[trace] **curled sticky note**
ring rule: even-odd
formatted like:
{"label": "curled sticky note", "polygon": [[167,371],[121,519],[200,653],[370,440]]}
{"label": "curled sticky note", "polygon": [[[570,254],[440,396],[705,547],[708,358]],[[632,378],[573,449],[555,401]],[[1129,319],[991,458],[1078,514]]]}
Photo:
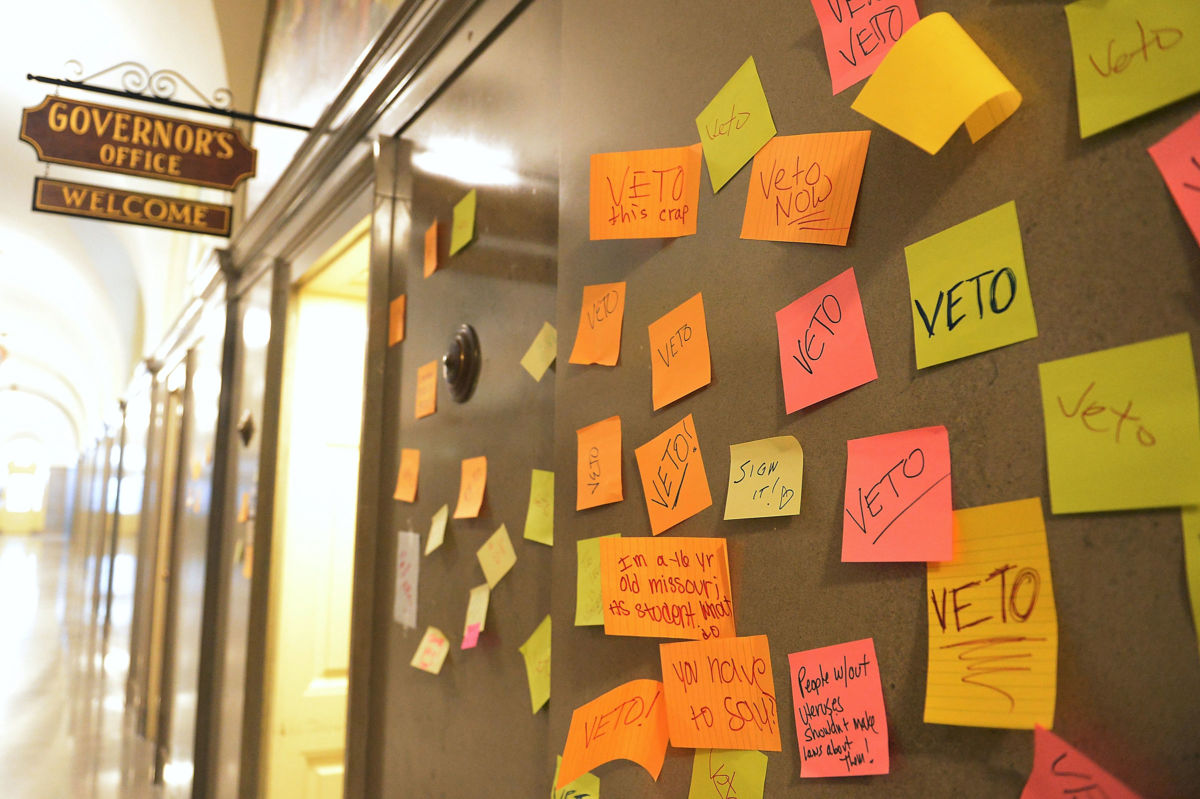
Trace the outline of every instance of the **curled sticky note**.
{"label": "curled sticky note", "polygon": [[573,713],[555,787],[560,789],[596,766],[617,759],[627,759],[640,765],[657,781],[665,758],[668,739],[667,713],[663,699],[663,683],[647,679],[637,679],[623,684],[577,708]]}

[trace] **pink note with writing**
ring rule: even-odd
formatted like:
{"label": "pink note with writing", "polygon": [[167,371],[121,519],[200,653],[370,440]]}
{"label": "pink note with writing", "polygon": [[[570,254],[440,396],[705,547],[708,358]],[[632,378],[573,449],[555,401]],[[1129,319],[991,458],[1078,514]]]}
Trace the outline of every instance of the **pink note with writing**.
{"label": "pink note with writing", "polygon": [[1034,734],[1034,760],[1029,779],[1020,795],[1020,799],[1047,799],[1099,797],[1106,799],[1140,799],[1139,795],[1131,790],[1083,754],[1051,732],[1038,725]]}
{"label": "pink note with writing", "polygon": [[831,78],[834,95],[870,76],[901,35],[920,18],[914,0],[893,0],[885,4],[874,3],[869,0],[811,0],[814,11],[820,24]]}
{"label": "pink note with writing", "polygon": [[463,639],[461,647],[464,650],[476,647],[480,633],[480,626],[477,622],[467,626]]}
{"label": "pink note with writing", "polygon": [[1149,148],[1149,152],[1156,164],[1174,200],[1196,240],[1200,244],[1200,114],[1197,114],[1171,133]]}

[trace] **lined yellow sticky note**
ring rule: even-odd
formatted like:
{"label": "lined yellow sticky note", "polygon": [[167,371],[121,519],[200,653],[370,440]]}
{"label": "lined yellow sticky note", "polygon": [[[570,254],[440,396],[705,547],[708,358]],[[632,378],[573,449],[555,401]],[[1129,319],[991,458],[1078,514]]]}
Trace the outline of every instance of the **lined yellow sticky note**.
{"label": "lined yellow sticky note", "polygon": [[530,495],[523,537],[553,547],[554,487],[554,472],[545,470],[532,469]]}
{"label": "lined yellow sticky note", "polygon": [[1198,639],[1200,636],[1200,506],[1189,506],[1181,509],[1184,546],[1185,564],[1193,623],[1197,630]]}
{"label": "lined yellow sticky note", "polygon": [[702,749],[695,749],[688,799],[762,799],[764,790],[768,757],[756,750]]}
{"label": "lined yellow sticky note", "polygon": [[1020,729],[1053,726],[1056,691],[1058,628],[1041,500],[1034,498],[955,511],[954,556],[952,561],[927,563],[927,604],[929,624],[929,659],[924,721],[930,723]]}
{"label": "lined yellow sticky note", "polygon": [[867,82],[851,107],[931,154],[937,153],[959,126],[965,123],[972,142],[976,142],[1013,114],[1021,104],[1021,95],[951,15],[940,11],[918,21],[898,40]]}
{"label": "lined yellow sticky note", "polygon": [[581,775],[562,788],[556,788],[562,760],[561,755],[556,755],[556,767],[551,789],[550,799],[600,799],[600,779],[590,772]]}
{"label": "lined yellow sticky note", "polygon": [[530,636],[519,648],[524,659],[530,691],[532,712],[537,713],[550,697],[551,655],[551,618],[548,614]]}
{"label": "lined yellow sticky note", "polygon": [[439,674],[449,650],[449,641],[441,631],[437,628],[430,626],[426,631],[410,664],[413,667],[434,674]]}
{"label": "lined yellow sticky note", "polygon": [[516,562],[516,556],[505,525],[501,525],[495,532],[480,548],[477,552],[477,557],[490,589],[494,587],[508,572]]}
{"label": "lined yellow sticky note", "polygon": [[696,122],[714,194],[755,155],[761,147],[775,135],[776,130],[754,61],[752,56],[742,65],[698,116]]}
{"label": "lined yellow sticky note", "polygon": [[730,445],[730,470],[724,519],[737,519],[797,515],[800,511],[803,470],[803,451],[795,436],[779,436],[743,443]]}
{"label": "lined yellow sticky note", "polygon": [[577,540],[577,588],[575,626],[599,626],[604,625],[602,593],[600,542],[603,538],[619,537],[619,534]]}
{"label": "lined yellow sticky note", "polygon": [[476,209],[477,196],[476,190],[472,189],[454,206],[453,213],[450,248],[449,252],[451,256],[462,250],[473,240],[475,233]]}
{"label": "lined yellow sticky note", "polygon": [[557,336],[556,329],[546,321],[520,361],[521,366],[539,383],[546,371],[555,359],[557,348]]}
{"label": "lined yellow sticky note", "polygon": [[428,555],[441,546],[443,542],[449,513],[448,505],[443,505],[433,516],[431,520],[430,530],[427,539],[424,554]]}

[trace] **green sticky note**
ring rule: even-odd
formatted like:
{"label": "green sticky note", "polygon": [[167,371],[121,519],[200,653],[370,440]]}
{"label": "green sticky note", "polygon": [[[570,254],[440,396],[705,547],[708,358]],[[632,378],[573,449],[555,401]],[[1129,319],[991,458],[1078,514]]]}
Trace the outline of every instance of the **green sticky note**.
{"label": "green sticky note", "polygon": [[550,696],[551,640],[551,618],[548,614],[519,649],[524,658],[531,697],[532,712],[537,713],[546,703]]}
{"label": "green sticky note", "polygon": [[1184,544],[1185,565],[1194,627],[1196,627],[1198,638],[1200,638],[1200,506],[1192,506],[1181,509]]}
{"label": "green sticky note", "polygon": [[776,129],[752,56],[735,73],[696,119],[697,126],[714,194],[776,134]]}
{"label": "green sticky note", "polygon": [[1080,0],[1065,7],[1072,46],[1080,131],[1084,138],[1117,125],[1200,91],[1200,4],[1192,0]]}
{"label": "green sticky note", "polygon": [[471,242],[475,234],[476,196],[476,190],[472,189],[454,206],[449,254],[454,255],[465,247]]}
{"label": "green sticky note", "polygon": [[546,371],[555,359],[557,350],[557,333],[555,328],[546,321],[520,361],[521,366],[539,383]]}
{"label": "green sticky note", "polygon": [[761,751],[749,750],[695,749],[691,781],[688,799],[725,799],[730,796],[739,799],[762,799],[768,758]]}
{"label": "green sticky note", "polygon": [[554,473],[550,471],[532,469],[530,495],[523,537],[549,546],[553,546],[554,484]]}
{"label": "green sticky note", "polygon": [[724,519],[735,519],[797,515],[800,511],[803,470],[803,451],[795,436],[779,436],[760,440],[730,445],[730,471]]}
{"label": "green sticky note", "polygon": [[1041,364],[1039,364],[1052,512],[1057,514],[1200,504],[1200,409],[1190,335],[1184,333]]}
{"label": "green sticky note", "polygon": [[599,778],[589,772],[582,775],[559,790],[552,787],[557,784],[559,771],[561,767],[562,756],[557,754],[555,773],[551,788],[550,799],[599,799],[600,793],[600,783]]}
{"label": "green sticky note", "polygon": [[924,368],[1036,337],[1037,330],[1015,203],[1009,202],[904,248],[909,281],[917,367]]}
{"label": "green sticky note", "polygon": [[619,534],[577,540],[577,588],[575,626],[599,626],[604,624],[603,612],[600,553],[599,542],[604,538],[619,537]]}

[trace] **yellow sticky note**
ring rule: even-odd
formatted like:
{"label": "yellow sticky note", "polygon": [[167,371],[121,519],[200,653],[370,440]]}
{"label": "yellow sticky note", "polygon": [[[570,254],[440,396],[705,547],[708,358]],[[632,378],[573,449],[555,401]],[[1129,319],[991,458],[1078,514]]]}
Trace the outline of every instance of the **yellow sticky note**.
{"label": "yellow sticky note", "polygon": [[437,628],[430,626],[426,631],[410,664],[413,667],[434,674],[439,674],[449,650],[449,642],[443,633]]}
{"label": "yellow sticky note", "polygon": [[548,614],[530,636],[519,648],[525,663],[531,698],[532,713],[537,713],[546,703],[550,696],[551,654],[551,618]]}
{"label": "yellow sticky note", "polygon": [[555,359],[557,350],[557,336],[556,329],[546,321],[520,361],[521,366],[539,383],[546,371]]}
{"label": "yellow sticky note", "polygon": [[532,469],[530,495],[523,537],[549,546],[553,546],[554,488],[554,472],[545,470]]}
{"label": "yellow sticky note", "polygon": [[1037,337],[1037,327],[1027,274],[1015,202],[1009,202],[904,248],[911,299],[917,368],[923,368]]}
{"label": "yellow sticky note", "polygon": [[475,233],[476,204],[477,198],[476,190],[472,189],[454,206],[453,213],[450,249],[448,254],[453,255],[460,251],[473,240]]}
{"label": "yellow sticky note", "polygon": [[489,588],[494,588],[498,583],[508,572],[516,562],[516,556],[505,525],[502,524],[477,552],[477,557],[486,579]]}
{"label": "yellow sticky note", "polygon": [[1080,0],[1065,7],[1072,45],[1080,134],[1085,138],[1200,91],[1200,4],[1190,0]]}
{"label": "yellow sticky note", "polygon": [[600,779],[590,772],[581,775],[562,788],[556,788],[562,760],[561,755],[557,755],[555,773],[551,788],[550,799],[600,799]]}
{"label": "yellow sticky note", "polygon": [[700,748],[695,751],[688,799],[725,799],[732,797],[739,799],[762,799],[764,790],[768,757],[758,750],[737,750]]}
{"label": "yellow sticky note", "polygon": [[1038,365],[1043,406],[1051,504],[1054,514],[1200,504],[1200,408],[1190,336],[1183,333]]}
{"label": "yellow sticky note", "polygon": [[1200,506],[1191,506],[1181,509],[1184,544],[1185,566],[1192,612],[1193,623],[1197,630],[1198,637],[1200,637]]}
{"label": "yellow sticky note", "polygon": [[443,542],[449,513],[448,505],[443,505],[432,517],[430,528],[424,552],[425,555],[428,555],[441,546]]}
{"label": "yellow sticky note", "polygon": [[730,471],[724,519],[735,519],[797,515],[800,511],[803,470],[803,451],[795,436],[780,436],[760,440],[730,445]]}
{"label": "yellow sticky note", "polygon": [[577,588],[575,626],[600,626],[604,624],[602,594],[600,542],[603,538],[619,537],[619,534],[577,540]]}
{"label": "yellow sticky note", "polygon": [[471,589],[468,598],[468,606],[464,623],[464,636],[465,638],[471,626],[475,624],[480,632],[486,628],[486,618],[490,600],[490,587],[485,583]]}
{"label": "yellow sticky note", "polygon": [[1058,628],[1041,500],[1034,498],[955,511],[954,555],[952,561],[927,563],[927,604],[929,625],[929,660],[924,722],[933,723],[1031,730],[1037,724],[1052,727],[1056,695]]}
{"label": "yellow sticky note", "polygon": [[714,193],[718,190],[775,135],[776,130],[754,61],[752,56],[735,73],[695,120]]}
{"label": "yellow sticky note", "polygon": [[1013,114],[1021,103],[1022,96],[950,14],[939,12],[918,21],[899,39],[876,69],[854,102],[852,108],[932,154],[938,152],[958,127],[965,123],[972,142],[976,142]]}

